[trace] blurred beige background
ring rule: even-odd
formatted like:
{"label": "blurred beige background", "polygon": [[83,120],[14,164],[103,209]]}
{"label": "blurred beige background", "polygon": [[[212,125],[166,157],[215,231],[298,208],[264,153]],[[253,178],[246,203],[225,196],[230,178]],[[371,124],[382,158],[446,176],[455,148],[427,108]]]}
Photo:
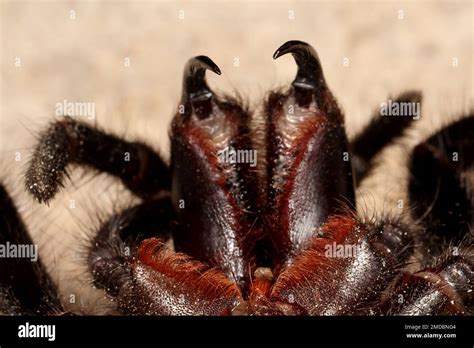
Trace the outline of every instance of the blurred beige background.
{"label": "blurred beige background", "polygon": [[[384,152],[377,175],[367,180],[358,193],[361,211],[390,211],[401,214],[394,202],[404,198],[404,163],[409,147],[426,134],[455,118],[473,106],[473,1],[414,1],[395,1],[257,1],[197,1],[193,2],[163,1],[43,1],[1,1],[1,63],[0,148],[2,171],[0,175],[12,192],[66,301],[74,294],[76,302],[68,305],[82,307],[94,306],[93,313],[101,313],[110,306],[101,293],[90,288],[83,263],[86,236],[92,234],[96,212],[107,215],[113,205],[117,207],[134,200],[121,186],[106,176],[89,174],[81,169],[73,170],[72,181],[49,207],[37,205],[23,190],[22,176],[37,133],[54,118],[55,104],[64,100],[95,102],[97,115],[93,122],[108,131],[123,135],[128,139],[144,139],[167,155],[168,151],[168,125],[180,98],[182,69],[187,59],[198,54],[208,55],[219,65],[223,73],[221,77],[209,75],[210,86],[226,92],[239,91],[257,109],[268,90],[290,83],[297,68],[290,56],[273,61],[272,55],[276,48],[289,39],[298,39],[311,43],[319,53],[328,83],[346,113],[347,133],[351,136],[362,127],[373,110],[388,97],[407,89],[421,89],[424,95],[422,118],[404,142]],[[128,57],[131,66],[123,66]]]}

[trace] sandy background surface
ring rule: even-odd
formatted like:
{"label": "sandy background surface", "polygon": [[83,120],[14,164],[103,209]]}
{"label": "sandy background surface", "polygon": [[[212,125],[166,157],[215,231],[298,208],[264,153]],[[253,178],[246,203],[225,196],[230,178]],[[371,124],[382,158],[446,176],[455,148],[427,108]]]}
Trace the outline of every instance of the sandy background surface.
{"label": "sandy background surface", "polygon": [[[223,73],[220,77],[208,75],[212,88],[228,92],[239,91],[257,109],[268,90],[291,82],[297,68],[289,56],[273,62],[272,55],[276,48],[289,39],[298,39],[311,43],[319,53],[328,83],[346,113],[347,132],[350,137],[362,127],[373,110],[389,96],[408,89],[422,89],[424,96],[422,118],[403,145],[396,145],[384,152],[377,175],[367,180],[358,193],[361,210],[395,211],[400,214],[393,202],[404,198],[405,173],[403,166],[409,147],[424,135],[455,118],[473,106],[473,1],[427,1],[410,3],[397,1],[269,2],[234,1],[230,2],[205,1],[187,2],[155,1],[120,2],[104,1],[1,1],[1,56],[0,151],[1,177],[13,194],[54,278],[58,283],[67,306],[92,307],[93,313],[101,313],[110,307],[102,292],[91,289],[83,265],[83,254],[86,238],[93,230],[95,212],[107,213],[113,204],[119,206],[133,200],[122,186],[104,175],[94,175],[79,169],[73,170],[72,183],[47,207],[36,204],[23,190],[22,176],[37,133],[54,118],[55,104],[64,100],[95,102],[96,118],[91,122],[129,139],[144,139],[168,156],[168,126],[180,98],[182,69],[187,59],[198,54],[208,55],[219,65]],[[71,294],[75,295],[76,303],[70,304]],[[128,57],[131,66],[123,66]],[[349,66],[342,64],[347,57]]]}

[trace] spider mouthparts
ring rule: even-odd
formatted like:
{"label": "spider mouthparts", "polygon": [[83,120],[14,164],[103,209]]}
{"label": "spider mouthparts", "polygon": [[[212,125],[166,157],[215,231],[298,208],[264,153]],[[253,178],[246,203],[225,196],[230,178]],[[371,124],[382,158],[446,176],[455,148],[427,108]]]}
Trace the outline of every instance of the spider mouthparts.
{"label": "spider mouthparts", "polygon": [[209,57],[200,55],[189,59],[184,69],[182,102],[188,101],[197,102],[210,99],[212,97],[213,93],[207,84],[205,77],[205,71],[209,70],[221,76],[221,72],[219,68]]}
{"label": "spider mouthparts", "polygon": [[293,84],[295,87],[307,89],[310,88],[315,88],[325,84],[324,76],[319,58],[315,50],[312,46],[305,42],[294,40],[285,43],[276,50],[273,56],[274,60],[286,54],[291,53],[294,58],[298,68],[297,74]]}

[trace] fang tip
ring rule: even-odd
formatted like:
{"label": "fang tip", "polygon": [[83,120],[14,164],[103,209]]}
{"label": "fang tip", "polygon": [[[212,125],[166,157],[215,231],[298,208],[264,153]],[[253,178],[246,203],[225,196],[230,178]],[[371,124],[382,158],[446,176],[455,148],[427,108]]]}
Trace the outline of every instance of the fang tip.
{"label": "fang tip", "polygon": [[183,101],[197,101],[206,100],[212,97],[213,93],[207,84],[205,77],[205,71],[209,70],[221,76],[221,72],[219,68],[209,57],[200,55],[189,59],[184,69],[183,86],[183,95],[182,97]]}
{"label": "fang tip", "polygon": [[325,84],[324,76],[319,58],[315,50],[312,46],[305,42],[294,40],[285,43],[276,50],[273,56],[274,60],[286,54],[291,53],[298,67],[297,74],[293,84],[295,86],[307,89],[312,89]]}

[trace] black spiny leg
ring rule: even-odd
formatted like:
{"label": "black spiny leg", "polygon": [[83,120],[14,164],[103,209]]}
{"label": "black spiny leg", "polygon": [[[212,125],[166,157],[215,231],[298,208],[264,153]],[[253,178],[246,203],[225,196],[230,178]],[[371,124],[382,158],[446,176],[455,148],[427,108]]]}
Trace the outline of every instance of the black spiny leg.
{"label": "black spiny leg", "polygon": [[[369,124],[358,134],[354,138],[350,143],[351,152],[353,161],[352,160],[356,182],[358,183],[369,174],[375,164],[374,161],[375,156],[388,145],[403,134],[403,132],[413,124],[413,119],[420,116],[419,114],[410,116],[382,116],[379,109],[374,113]],[[407,91],[396,98],[391,104],[403,105],[401,103],[421,103],[422,97],[421,93],[417,91]]]}
{"label": "black spiny leg", "polygon": [[474,247],[462,247],[450,249],[430,267],[425,268],[415,273],[405,273],[396,283],[393,289],[384,297],[375,313],[395,315],[472,315],[474,308],[474,295],[472,291],[472,285],[474,281]]}
{"label": "black spiny leg", "polygon": [[409,165],[411,173],[409,181],[409,197],[414,207],[412,211],[413,216],[427,227],[428,232],[425,236],[429,247],[436,253],[441,252],[435,246],[442,246],[444,242],[451,242],[457,244],[465,238],[474,224],[474,189],[472,179],[468,175],[467,170],[474,162],[474,115],[472,114],[441,130],[414,148]]}
{"label": "black spiny leg", "polygon": [[[169,223],[173,216],[172,204],[168,196],[158,200],[143,203],[114,216],[102,226],[93,242],[88,261],[96,285],[106,291],[116,302],[120,313],[131,315],[229,315],[242,299],[238,287],[219,270],[211,269],[183,254],[175,253],[167,249],[163,242],[169,235]],[[160,238],[149,238],[156,235]]]}
{"label": "black spiny leg", "polygon": [[143,198],[152,197],[161,190],[169,190],[171,181],[168,167],[160,157],[150,147],[138,142],[129,143],[115,136],[104,133],[85,124],[66,117],[62,120],[52,123],[48,129],[41,134],[28,168],[25,179],[26,189],[37,199],[41,202],[47,202],[54,197],[63,182],[66,172],[66,168],[69,163],[83,164],[118,177],[133,192]]}
{"label": "black spiny leg", "polygon": [[92,241],[88,259],[89,267],[96,286],[105,290],[113,297],[117,296],[121,288],[130,279],[130,268],[131,256],[136,254],[136,249],[142,240],[153,237],[159,237],[164,240],[168,239],[170,235],[171,222],[174,218],[174,212],[169,195],[159,199],[146,202],[132,207],[112,216],[109,220],[102,224],[97,234]]}
{"label": "black spiny leg", "polygon": [[[8,257],[0,257],[0,315],[17,315],[63,313],[56,286],[47,273],[44,266],[39,258],[34,261],[30,258]],[[25,226],[5,188],[0,183],[0,243],[5,249],[17,248],[21,246],[26,246],[29,248],[34,246]]]}

